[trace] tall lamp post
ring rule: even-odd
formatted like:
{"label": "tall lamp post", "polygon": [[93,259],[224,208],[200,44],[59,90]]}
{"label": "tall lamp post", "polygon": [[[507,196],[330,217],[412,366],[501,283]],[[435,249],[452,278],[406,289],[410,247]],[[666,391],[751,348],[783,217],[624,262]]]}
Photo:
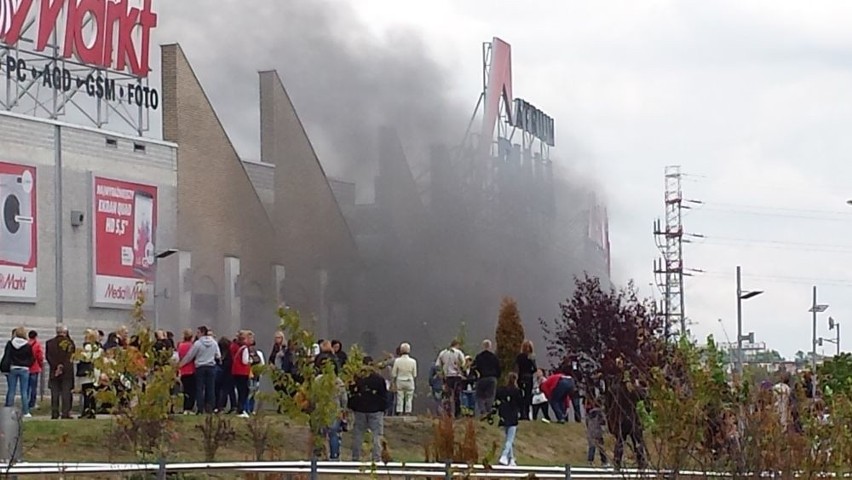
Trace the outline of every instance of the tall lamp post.
{"label": "tall lamp post", "polygon": [[742,330],[742,301],[757,296],[765,292],[759,290],[751,291],[746,291],[742,290],[741,279],[741,266],[736,266],[737,298],[737,372],[740,379],[742,379],[743,371],[743,351],[742,347],[744,339],[753,342],[754,336],[753,332],[748,335],[743,335]]}
{"label": "tall lamp post", "polygon": [[168,249],[155,254],[154,259],[154,279],[153,283],[154,295],[153,303],[154,313],[154,330],[156,331],[159,327],[159,312],[157,303],[157,299],[159,296],[157,289],[157,282],[159,261],[172,255],[178,252],[178,249]]}
{"label": "tall lamp post", "polygon": [[816,359],[816,350],[818,341],[817,336],[817,314],[825,312],[829,308],[829,304],[818,304],[817,299],[817,287],[813,286],[813,295],[812,306],[808,311],[812,313],[812,369],[814,376],[816,373],[817,364]]}

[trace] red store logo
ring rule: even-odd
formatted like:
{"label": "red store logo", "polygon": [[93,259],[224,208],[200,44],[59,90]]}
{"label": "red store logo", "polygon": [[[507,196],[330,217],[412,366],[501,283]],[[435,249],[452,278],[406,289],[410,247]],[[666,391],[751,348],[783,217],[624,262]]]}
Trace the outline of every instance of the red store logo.
{"label": "red store logo", "polygon": [[27,278],[24,276],[17,276],[12,274],[8,274],[4,276],[0,276],[0,290],[24,291],[26,290]]}
{"label": "red store logo", "polygon": [[127,300],[136,299],[143,291],[143,285],[140,283],[135,284],[134,287],[126,286],[117,286],[111,283],[107,285],[105,292],[105,298],[112,300]]}
{"label": "red store logo", "polygon": [[[0,41],[10,46],[16,45],[21,38],[24,26],[36,2],[40,4],[36,18],[38,26],[35,48],[36,53],[45,50],[55,31],[63,31],[59,27],[64,20],[64,40],[60,39],[61,54],[65,58],[76,57],[81,62],[92,66],[130,72],[139,77],[147,77],[150,71],[150,44],[151,32],[157,25],[158,15],[152,11],[152,0],[141,0],[142,7],[131,7],[131,0],[0,0]],[[141,38],[137,45],[135,34]],[[93,21],[87,21],[91,16]],[[64,11],[64,18],[60,15]]]}

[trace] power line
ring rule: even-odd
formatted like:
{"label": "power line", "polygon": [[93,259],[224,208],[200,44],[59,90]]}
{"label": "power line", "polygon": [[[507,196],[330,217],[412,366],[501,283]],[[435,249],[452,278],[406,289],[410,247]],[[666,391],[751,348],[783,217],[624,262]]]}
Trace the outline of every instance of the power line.
{"label": "power line", "polygon": [[848,222],[852,221],[852,207],[847,211],[791,208],[787,207],[782,207],[738,204],[692,200],[689,208],[693,211],[715,213],[744,215],[760,217],[771,217],[788,218],[815,221],[837,221]]}
{"label": "power line", "polygon": [[[758,181],[749,180],[748,185],[751,190],[782,191],[790,191],[812,193],[817,186],[820,191],[838,192],[837,193],[852,196],[852,185],[826,184],[821,183],[815,186],[813,183],[807,184],[792,185],[789,183]],[[731,177],[725,178],[711,175],[697,174],[683,174],[684,180],[694,183],[710,183],[714,182],[721,183],[727,183],[731,181]]]}
{"label": "power line", "polygon": [[764,210],[797,213],[826,214],[847,216],[852,218],[852,209],[846,210],[809,209],[776,206],[756,205],[741,204],[721,202],[710,202],[704,201],[702,202],[696,202],[705,205],[709,205],[712,207],[720,207],[723,209],[760,210]]}
{"label": "power line", "polygon": [[[846,279],[835,279],[819,277],[790,276],[782,275],[758,274],[744,274],[745,277],[768,282],[798,284],[806,284],[811,285],[815,284],[841,286],[852,286],[852,278]],[[730,278],[732,273],[728,272],[706,271],[697,277],[705,276],[719,278]]]}
{"label": "power line", "polygon": [[852,245],[828,244],[801,242],[795,242],[774,240],[751,239],[708,235],[686,234],[689,238],[683,241],[693,245],[728,246],[759,247],[777,249],[789,249],[796,250],[807,249],[808,252],[831,253],[852,253]]}

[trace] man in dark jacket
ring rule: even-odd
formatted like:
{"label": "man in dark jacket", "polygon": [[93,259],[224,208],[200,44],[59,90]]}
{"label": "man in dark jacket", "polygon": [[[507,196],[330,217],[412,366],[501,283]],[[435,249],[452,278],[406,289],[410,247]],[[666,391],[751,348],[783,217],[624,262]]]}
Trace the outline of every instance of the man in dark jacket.
{"label": "man in dark jacket", "polygon": [[491,341],[486,339],[482,343],[482,351],[475,357],[472,369],[476,376],[475,393],[476,399],[475,412],[478,417],[490,414],[492,411],[496,392],[497,382],[501,374],[500,362],[498,358],[492,351],[492,345]]}
{"label": "man in dark jacket", "polygon": [[329,362],[333,365],[335,375],[339,375],[340,365],[338,359],[334,352],[331,341],[327,340],[323,340],[319,342],[320,352],[314,359],[317,375],[318,375],[323,373],[326,363]]}
{"label": "man in dark jacket", "polygon": [[385,380],[378,372],[373,364],[372,360],[369,356],[364,358],[364,369],[356,378],[354,384],[350,386],[349,407],[354,413],[354,424],[352,454],[353,461],[359,461],[360,457],[364,433],[368,430],[372,433],[372,460],[377,463],[381,461],[381,438],[383,434],[383,418],[387,405],[388,392]]}
{"label": "man in dark jacket", "polygon": [[343,368],[348,360],[348,356],[344,349],[341,340],[332,340],[331,345],[334,353],[337,359],[337,362],[340,368]]}
{"label": "man in dark jacket", "polygon": [[74,376],[72,359],[76,349],[74,342],[68,335],[68,329],[60,324],[56,329],[56,336],[46,343],[45,356],[50,368],[50,375],[48,384],[51,394],[51,419],[61,418],[66,419],[71,418],[72,398],[72,392],[74,385]]}

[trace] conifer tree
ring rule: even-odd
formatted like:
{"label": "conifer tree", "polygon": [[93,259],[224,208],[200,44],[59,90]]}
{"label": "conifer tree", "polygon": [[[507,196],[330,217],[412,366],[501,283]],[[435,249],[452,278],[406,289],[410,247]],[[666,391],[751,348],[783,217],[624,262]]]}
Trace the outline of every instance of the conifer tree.
{"label": "conifer tree", "polygon": [[501,304],[495,338],[497,344],[496,353],[500,361],[501,369],[504,377],[515,368],[515,361],[525,337],[524,327],[523,326],[516,301],[510,297],[504,297]]}

